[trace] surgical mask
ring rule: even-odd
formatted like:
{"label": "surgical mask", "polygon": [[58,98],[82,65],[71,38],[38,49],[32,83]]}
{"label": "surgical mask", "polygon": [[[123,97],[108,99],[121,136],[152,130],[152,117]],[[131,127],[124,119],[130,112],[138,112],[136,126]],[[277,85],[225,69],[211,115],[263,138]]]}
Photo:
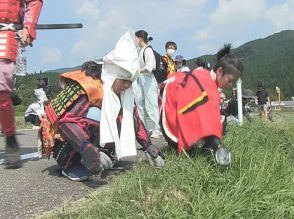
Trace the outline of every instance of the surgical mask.
{"label": "surgical mask", "polygon": [[174,49],[167,49],[167,53],[169,56],[173,56],[176,50]]}

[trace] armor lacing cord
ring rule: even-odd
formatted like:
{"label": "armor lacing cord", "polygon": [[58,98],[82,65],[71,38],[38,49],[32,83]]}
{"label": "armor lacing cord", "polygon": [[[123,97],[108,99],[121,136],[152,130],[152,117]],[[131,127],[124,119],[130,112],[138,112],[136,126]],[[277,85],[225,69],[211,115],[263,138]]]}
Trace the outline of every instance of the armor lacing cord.
{"label": "armor lacing cord", "polygon": [[4,23],[0,23],[0,30],[5,31],[3,30],[7,30],[16,31],[16,30],[13,23],[8,24]]}
{"label": "armor lacing cord", "polygon": [[[17,31],[13,25],[15,24],[11,23],[9,24],[4,23],[0,23],[0,31],[5,31],[10,30],[16,32],[16,37],[17,41],[21,43],[23,45],[22,37],[21,36]],[[29,45],[32,46],[32,44]]]}
{"label": "armor lacing cord", "polygon": [[56,157],[56,160],[58,160],[61,153],[67,144],[67,142],[64,144],[63,144],[62,148],[61,148]]}

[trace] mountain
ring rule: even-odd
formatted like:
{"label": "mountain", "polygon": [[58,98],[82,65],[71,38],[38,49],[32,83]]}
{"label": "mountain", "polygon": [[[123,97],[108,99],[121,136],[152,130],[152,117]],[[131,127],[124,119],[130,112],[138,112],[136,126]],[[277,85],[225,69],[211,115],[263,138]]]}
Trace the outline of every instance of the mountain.
{"label": "mountain", "polygon": [[[286,30],[261,39],[254,40],[232,50],[232,53],[235,54],[242,59],[245,69],[242,78],[243,86],[256,91],[257,82],[262,81],[267,88],[272,97],[276,99],[275,87],[277,86],[281,88],[282,96],[288,98],[294,95],[294,30]],[[214,55],[206,55],[199,57],[211,63],[215,63]],[[188,66],[191,68],[195,68],[195,61],[198,57],[187,61]]]}
{"label": "mountain", "polygon": [[46,73],[61,73],[73,71],[82,69],[81,68],[81,66],[74,66],[76,67],[65,68],[61,68],[53,70],[48,70],[44,72]]}

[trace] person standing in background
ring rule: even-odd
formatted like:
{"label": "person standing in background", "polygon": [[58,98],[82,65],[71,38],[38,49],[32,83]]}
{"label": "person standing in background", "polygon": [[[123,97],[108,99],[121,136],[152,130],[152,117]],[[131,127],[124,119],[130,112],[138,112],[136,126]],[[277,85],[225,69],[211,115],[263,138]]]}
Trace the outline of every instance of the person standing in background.
{"label": "person standing in background", "polygon": [[8,28],[6,24],[23,24],[22,34],[21,39],[25,47],[33,42],[32,41],[36,39],[36,33],[35,29],[43,3],[43,0],[0,0],[1,9],[0,12],[0,37],[1,41],[0,54],[0,120],[3,131],[6,138],[6,153],[4,162],[7,168],[18,168],[22,166],[21,162],[19,145],[15,136],[16,127],[15,126],[14,111],[11,98],[11,93],[14,87],[13,78],[13,74],[15,71],[18,46],[18,43],[16,39],[16,31]]}
{"label": "person standing in background", "polygon": [[177,49],[177,47],[176,43],[172,41],[168,41],[165,46],[166,52],[166,53],[162,58],[164,68],[166,71],[166,77],[168,78],[170,77],[172,73],[176,72],[176,66],[174,60],[173,61],[172,57],[175,53]]}
{"label": "person standing in background", "polygon": [[141,50],[140,50],[139,54],[140,72],[139,76],[134,84],[135,96],[136,102],[138,106],[139,115],[143,122],[146,128],[147,127],[145,113],[146,112],[152,122],[151,128],[150,133],[151,131],[151,138],[159,138],[161,133],[160,131],[159,120],[158,92],[158,85],[155,77],[152,72],[156,66],[156,62],[154,54],[152,48],[148,44],[153,38],[148,36],[148,33],[144,30],[140,30],[135,33],[135,41]]}
{"label": "person standing in background", "polygon": [[186,66],[186,60],[184,59],[182,55],[177,55],[175,58],[175,63],[177,68],[176,71],[179,72],[189,72],[190,70],[188,66]]}
{"label": "person standing in background", "polygon": [[196,66],[196,69],[203,69],[207,67],[206,64],[206,62],[201,58],[197,58],[195,62]]}
{"label": "person standing in background", "polygon": [[267,105],[271,106],[271,102],[268,93],[266,89],[261,81],[258,82],[258,83],[256,95],[258,108],[259,112],[259,116],[261,119],[263,116],[266,121],[268,116],[267,109]]}

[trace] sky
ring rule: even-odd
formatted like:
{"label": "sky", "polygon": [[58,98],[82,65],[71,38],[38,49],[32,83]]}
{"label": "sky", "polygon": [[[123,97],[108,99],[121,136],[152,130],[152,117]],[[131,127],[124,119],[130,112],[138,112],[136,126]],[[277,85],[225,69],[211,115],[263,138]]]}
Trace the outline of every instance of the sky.
{"label": "sky", "polygon": [[214,54],[226,43],[231,43],[234,48],[253,40],[263,38],[283,30],[294,29],[294,0],[201,0],[79,0],[45,0],[39,20],[39,24],[58,23],[82,23],[84,28],[78,29],[56,30],[37,30],[37,40],[27,50],[27,69],[30,73],[80,65],[84,62],[102,57],[113,49],[118,39],[127,31],[145,30],[153,39],[151,46],[160,53],[164,54],[166,41],[175,41],[178,46],[177,54],[183,55],[187,59],[207,54]]}

